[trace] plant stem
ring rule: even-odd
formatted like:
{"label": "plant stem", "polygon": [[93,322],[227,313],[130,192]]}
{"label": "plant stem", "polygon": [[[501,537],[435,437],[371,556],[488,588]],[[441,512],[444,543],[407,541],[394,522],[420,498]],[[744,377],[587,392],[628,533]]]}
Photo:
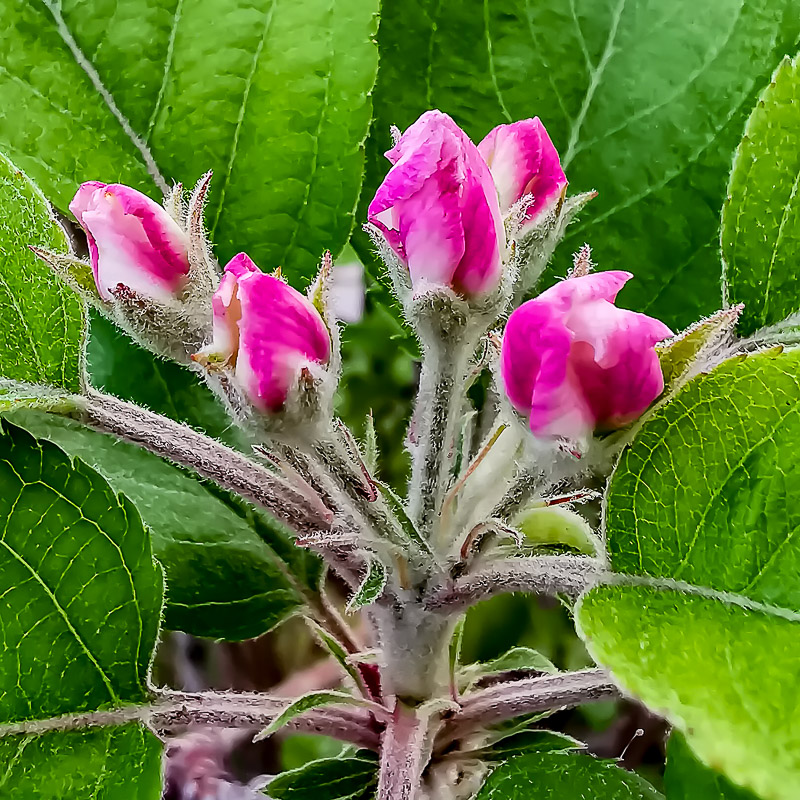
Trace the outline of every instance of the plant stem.
{"label": "plant stem", "polygon": [[465,697],[462,702],[462,710],[452,721],[437,744],[438,750],[454,741],[490,725],[524,715],[577,706],[586,703],[619,698],[620,692],[605,671],[598,669],[589,669],[582,671],[531,678],[492,686]]}
{"label": "plant stem", "polygon": [[[288,704],[288,699],[253,693],[187,693],[162,690],[155,702],[149,705],[125,707],[0,725],[0,737],[20,734],[31,735],[99,726],[113,726],[136,722],[148,724],[158,731],[169,731],[197,725],[209,725],[221,727],[256,728],[268,726]],[[378,748],[379,730],[371,714],[365,709],[345,709],[323,708],[310,710],[288,722],[286,728],[296,731],[330,736],[373,750]]]}
{"label": "plant stem", "polygon": [[383,735],[380,749],[379,782],[376,800],[414,800],[423,796],[422,781],[422,774],[430,758],[433,721],[434,714],[424,709],[411,708],[398,701]]}
{"label": "plant stem", "polygon": [[427,597],[425,603],[427,609],[444,613],[457,613],[480,601],[502,593],[525,592],[549,595],[565,594],[576,597],[596,582],[602,571],[601,561],[589,557],[566,555],[515,557],[490,562],[478,570],[440,588]]}
{"label": "plant stem", "polygon": [[409,438],[412,462],[408,496],[409,500],[409,514],[422,531],[432,542],[434,530],[443,499],[449,487],[455,451],[455,439],[464,399],[463,390],[470,359],[478,342],[476,332],[465,330],[461,338],[440,339],[432,335],[428,337],[420,378],[420,383]]}
{"label": "plant stem", "polygon": [[331,518],[317,498],[308,498],[299,493],[295,487],[282,477],[271,472],[230,448],[184,425],[130,403],[90,390],[86,398],[80,401],[82,421],[94,428],[138,445],[168,460],[190,469],[263,508],[301,536],[331,529]]}

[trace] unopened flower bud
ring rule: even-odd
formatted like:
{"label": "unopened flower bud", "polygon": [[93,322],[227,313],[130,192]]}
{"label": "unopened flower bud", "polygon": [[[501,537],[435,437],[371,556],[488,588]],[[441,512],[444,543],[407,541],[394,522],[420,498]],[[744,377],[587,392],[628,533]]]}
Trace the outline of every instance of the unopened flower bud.
{"label": "unopened flower bud", "polygon": [[179,294],[186,284],[189,267],[187,234],[164,208],[135,189],[119,184],[106,184],[93,181],[82,184],[68,207],[86,232],[95,282],[100,297],[107,302],[113,301],[120,286],[143,298],[159,302],[167,302]]}
{"label": "unopened flower bud", "polygon": [[385,154],[393,165],[370,205],[368,214],[370,222],[378,228],[403,267],[407,268],[413,292],[426,291],[432,287],[445,287],[468,299],[484,297],[498,287],[501,279],[505,237],[496,190],[488,167],[475,145],[450,117],[439,111],[428,111],[406,130],[394,147]]}
{"label": "unopened flower bud", "polygon": [[607,271],[564,280],[518,308],[511,315],[505,329],[501,351],[501,374],[507,396],[518,412],[529,418],[530,428],[538,437],[582,441],[596,430],[610,430],[622,427],[639,417],[663,391],[664,380],[655,345],[673,334],[662,322],[643,314],[616,308],[614,302],[619,291],[633,275],[622,271]]}
{"label": "unopened flower bud", "polygon": [[517,203],[528,196],[529,202],[522,212],[518,234],[522,236],[542,221],[563,197],[568,183],[556,150],[543,124],[536,118],[496,126],[478,145],[478,149],[488,165],[497,188],[501,210],[505,214]]}
{"label": "unopened flower bud", "polygon": [[213,368],[215,364],[232,368],[236,383],[251,405],[260,411],[274,413],[282,410],[293,389],[310,381],[323,372],[331,357],[331,337],[325,322],[310,300],[276,276],[263,273],[246,254],[240,253],[227,264],[223,277],[213,298],[213,341],[194,356],[196,360]]}

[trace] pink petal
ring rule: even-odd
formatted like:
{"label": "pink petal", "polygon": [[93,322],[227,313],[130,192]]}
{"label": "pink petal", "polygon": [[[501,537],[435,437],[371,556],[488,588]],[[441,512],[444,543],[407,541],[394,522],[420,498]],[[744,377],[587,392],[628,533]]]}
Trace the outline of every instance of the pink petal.
{"label": "pink petal", "polygon": [[413,285],[430,284],[449,286],[465,294],[481,294],[494,288],[499,280],[501,265],[501,244],[505,242],[502,221],[490,172],[473,143],[448,116],[438,111],[429,111],[422,115],[403,135],[395,147],[386,154],[393,166],[370,205],[368,213],[370,221],[380,228],[393,250],[408,267]]}
{"label": "pink petal", "polygon": [[666,325],[646,315],[614,307],[613,302],[619,290],[630,277],[629,273],[619,271],[601,273],[565,280],[523,305],[511,315],[504,334],[501,358],[501,372],[506,392],[517,410],[530,417],[530,428],[539,436],[581,440],[594,430],[619,427],[639,417],[663,391],[663,376],[654,345],[673,334]]}
{"label": "pink petal", "polygon": [[70,209],[87,232],[93,269],[98,290],[105,300],[113,299],[112,290],[120,283],[143,296],[164,301],[174,295],[182,286],[189,269],[186,234],[162,207],[136,190],[119,184],[106,185],[98,182],[89,182],[81,186],[70,204]]}
{"label": "pink petal", "polygon": [[642,352],[651,348],[657,343],[673,335],[672,330],[660,321],[640,313],[618,308],[606,300],[592,300],[575,306],[565,317],[565,323],[572,333],[575,341],[584,341],[592,347],[594,359],[600,367],[605,369],[615,366],[625,354],[632,349]]}
{"label": "pink petal", "polygon": [[533,201],[526,211],[526,228],[535,225],[553,206],[562,195],[568,183],[555,148],[541,121],[538,117],[495,127],[477,147],[490,168],[497,188],[501,208],[505,214],[515,202],[527,195],[532,195]]}
{"label": "pink petal", "polygon": [[585,276],[563,280],[543,292],[537,297],[537,301],[550,303],[561,312],[565,313],[574,307],[595,300],[604,300],[613,303],[618,293],[628,280],[633,277],[630,272],[613,270],[593,273]]}
{"label": "pink petal", "polygon": [[511,314],[504,331],[501,349],[501,375],[507,395],[516,409],[529,415],[533,400],[534,387],[541,377],[549,388],[565,380],[567,359],[571,338],[569,333],[551,306],[536,299],[526,302]]}
{"label": "pink petal", "polygon": [[236,376],[255,405],[265,410],[278,410],[285,402],[291,387],[298,377],[302,366],[311,362],[326,364],[330,357],[330,336],[322,318],[308,299],[278,278],[256,271],[243,270],[238,279],[238,297],[241,304],[241,318],[239,322],[240,340],[236,366]]}

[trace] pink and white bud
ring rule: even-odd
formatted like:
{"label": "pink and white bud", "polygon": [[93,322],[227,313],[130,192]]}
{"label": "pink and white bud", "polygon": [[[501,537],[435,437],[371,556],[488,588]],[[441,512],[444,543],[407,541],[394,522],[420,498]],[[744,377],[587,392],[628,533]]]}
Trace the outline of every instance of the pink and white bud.
{"label": "pink and white bud", "polygon": [[663,391],[664,380],[655,344],[673,335],[672,331],[661,322],[646,315],[615,307],[614,302],[619,291],[633,275],[622,271],[607,271],[564,280],[518,308],[511,314],[504,332],[501,351],[501,374],[507,396],[518,412],[529,418],[530,428],[538,437],[582,441],[594,431],[619,428],[638,418]]}
{"label": "pink and white bud", "polygon": [[500,207],[503,213],[507,213],[512,206],[526,196],[531,198],[525,210],[520,232],[524,233],[541,221],[556,205],[563,196],[568,182],[561,166],[558,154],[543,124],[535,118],[497,126],[477,146],[489,167],[498,191]]}
{"label": "pink and white bud", "polygon": [[102,300],[112,301],[117,287],[121,285],[148,299],[165,302],[176,296],[185,287],[189,270],[188,238],[186,233],[163,207],[138,191],[120,184],[105,184],[93,181],[82,184],[68,207],[86,232],[95,282]]}
{"label": "pink and white bud", "polygon": [[236,381],[253,406],[262,411],[276,412],[281,410],[304,369],[328,364],[331,356],[331,341],[329,331],[319,313],[308,299],[279,278],[262,272],[245,253],[240,253],[226,265],[223,277],[213,298],[213,341],[196,356],[198,361],[226,362],[233,367]]}
{"label": "pink and white bud", "polygon": [[412,287],[417,290],[425,286],[447,286],[468,299],[484,296],[500,285],[505,237],[496,191],[489,169],[474,144],[449,116],[439,111],[427,111],[406,132],[386,155],[393,165],[369,206],[369,221],[380,229],[390,247],[409,271]]}

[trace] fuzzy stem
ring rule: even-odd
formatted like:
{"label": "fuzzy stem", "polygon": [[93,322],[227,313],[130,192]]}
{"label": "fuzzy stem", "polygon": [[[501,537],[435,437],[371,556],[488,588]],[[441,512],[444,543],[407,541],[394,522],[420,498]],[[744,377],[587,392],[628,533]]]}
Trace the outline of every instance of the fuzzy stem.
{"label": "fuzzy stem", "polygon": [[410,516],[416,521],[424,535],[431,539],[441,504],[450,484],[456,434],[464,401],[463,390],[468,371],[469,362],[477,343],[476,334],[465,330],[461,338],[447,340],[428,337],[421,371],[419,388],[410,435],[412,462],[408,496]]}
{"label": "fuzzy stem", "polygon": [[450,678],[449,647],[456,621],[455,617],[432,613],[421,605],[410,593],[405,593],[393,603],[373,606],[372,611],[382,655],[381,671],[386,693],[394,695],[411,704],[418,704],[432,698],[448,697]]}
{"label": "fuzzy stem", "polygon": [[426,600],[426,607],[430,610],[446,613],[456,613],[480,601],[502,593],[525,592],[549,595],[565,594],[576,597],[596,582],[602,570],[602,563],[596,559],[581,556],[563,555],[546,556],[516,557],[490,562],[480,569],[434,591]]}
{"label": "fuzzy stem", "polygon": [[462,710],[452,721],[437,744],[439,750],[454,741],[493,724],[531,713],[538,713],[571,707],[587,703],[620,698],[620,692],[605,671],[598,669],[589,669],[582,671],[532,678],[495,685],[467,696],[462,702]]}
{"label": "fuzzy stem", "polygon": [[422,774],[430,758],[431,744],[431,714],[422,709],[413,709],[398,701],[391,719],[383,734],[380,751],[379,782],[376,800],[415,800],[424,796],[422,786]]}
{"label": "fuzzy stem", "polygon": [[82,421],[99,431],[113,434],[120,438],[138,445],[168,460],[190,469],[265,509],[299,535],[311,534],[330,529],[332,520],[313,500],[305,498],[289,482],[228,447],[184,425],[130,403],[90,390],[86,398],[80,401]]}
{"label": "fuzzy stem", "polygon": [[[257,693],[189,693],[161,690],[156,701],[150,705],[125,707],[0,725],[0,737],[23,734],[40,734],[53,731],[64,731],[97,726],[111,726],[134,722],[147,724],[159,731],[170,731],[201,724],[223,727],[255,728],[268,726],[286,706],[289,700]],[[365,709],[346,709],[322,708],[311,710],[289,721],[285,727],[295,731],[325,735],[374,750],[378,748],[378,729],[372,715]]]}

